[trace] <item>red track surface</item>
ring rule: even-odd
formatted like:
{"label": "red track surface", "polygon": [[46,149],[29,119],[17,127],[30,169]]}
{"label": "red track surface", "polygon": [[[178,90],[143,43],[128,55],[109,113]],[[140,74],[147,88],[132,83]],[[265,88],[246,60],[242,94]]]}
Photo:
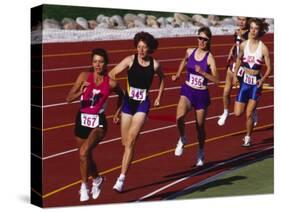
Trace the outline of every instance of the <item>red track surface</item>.
{"label": "red track surface", "polygon": [[[221,127],[217,125],[217,117],[222,112],[223,108],[221,99],[223,88],[212,85],[208,86],[213,101],[209,109],[206,124],[207,137],[206,146],[206,166],[201,170],[196,169],[194,165],[197,153],[196,131],[193,121],[195,116],[191,112],[187,118],[187,130],[189,141],[183,156],[179,158],[174,156],[174,148],[178,139],[178,134],[175,124],[176,105],[179,97],[179,87],[183,81],[175,83],[170,80],[170,75],[177,70],[180,60],[184,55],[185,48],[196,45],[196,38],[170,38],[160,40],[159,48],[154,55],[156,59],[160,61],[166,76],[165,87],[169,89],[165,91],[163,100],[160,108],[152,108],[147,122],[144,127],[137,143],[133,163],[126,179],[125,192],[120,195],[112,191],[112,187],[120,172],[120,167],[123,150],[120,139],[120,130],[118,125],[113,125],[110,116],[114,113],[116,97],[111,97],[107,111],[109,126],[109,132],[106,137],[93,153],[100,171],[106,178],[101,195],[98,200],[91,200],[82,204],[93,204],[136,201],[156,190],[161,189],[143,200],[157,200],[164,199],[181,190],[191,185],[232,167],[235,163],[218,166],[220,162],[237,158],[239,164],[243,159],[238,159],[243,155],[262,151],[266,148],[273,146],[273,90],[265,89],[258,107],[259,123],[253,135],[254,145],[249,148],[240,147],[245,131],[245,117],[238,118],[231,116],[225,126]],[[43,174],[43,195],[45,207],[55,206],[80,205],[78,192],[80,185],[79,158],[73,132],[73,121],[79,106],[77,103],[65,104],[65,99],[67,94],[78,74],[90,65],[90,49],[101,46],[109,51],[111,64],[115,64],[128,55],[134,53],[132,41],[104,41],[102,42],[92,42],[44,44],[43,53],[44,57],[43,64],[44,89],[43,90],[44,113]],[[228,52],[233,40],[232,36],[214,36],[212,48],[220,74],[221,81],[225,80],[225,63]],[[273,34],[265,35],[264,41],[269,48],[272,64],[273,62]],[[191,177],[165,189],[162,188],[188,175],[192,175]],[[125,74],[120,77],[121,85],[125,84]],[[150,97],[153,101],[157,92],[152,91]],[[157,88],[158,81],[155,80],[151,90]],[[274,73],[268,81],[272,86]],[[243,160],[253,160],[256,156],[251,156]],[[233,89],[232,103],[237,91]]]}

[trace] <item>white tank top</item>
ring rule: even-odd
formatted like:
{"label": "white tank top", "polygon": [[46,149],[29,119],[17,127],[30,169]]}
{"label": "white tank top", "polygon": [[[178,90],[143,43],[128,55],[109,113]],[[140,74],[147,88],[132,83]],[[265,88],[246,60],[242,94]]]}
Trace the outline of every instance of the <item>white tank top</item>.
{"label": "white tank top", "polygon": [[260,40],[257,48],[255,52],[250,52],[249,44],[249,40],[247,40],[246,43],[245,50],[244,48],[243,63],[243,67],[245,67],[249,69],[258,70],[260,70],[263,62],[263,57],[262,50],[263,42],[261,41]]}

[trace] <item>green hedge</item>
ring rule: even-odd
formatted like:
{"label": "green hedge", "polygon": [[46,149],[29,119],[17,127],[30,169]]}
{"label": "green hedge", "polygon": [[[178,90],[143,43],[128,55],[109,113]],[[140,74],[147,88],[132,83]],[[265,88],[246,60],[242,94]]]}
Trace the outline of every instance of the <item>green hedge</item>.
{"label": "green hedge", "polygon": [[[133,10],[117,9],[86,7],[71,6],[53,5],[44,5],[43,10],[43,19],[49,18],[53,18],[59,21],[66,17],[75,19],[75,18],[79,17],[83,17],[87,19],[87,20],[96,19],[97,15],[103,14],[106,16],[118,15],[123,16],[127,13],[131,13],[135,14],[142,13],[149,15],[153,15],[157,17],[161,17],[161,16],[165,17],[172,16],[175,14],[172,12],[163,12],[149,11]],[[186,14],[189,15],[191,14]]]}

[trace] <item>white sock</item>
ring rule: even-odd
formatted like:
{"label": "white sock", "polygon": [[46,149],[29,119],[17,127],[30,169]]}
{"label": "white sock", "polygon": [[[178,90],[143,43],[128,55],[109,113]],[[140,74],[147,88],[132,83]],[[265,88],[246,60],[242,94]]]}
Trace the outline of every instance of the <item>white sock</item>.
{"label": "white sock", "polygon": [[99,184],[101,180],[101,176],[96,177],[98,178],[93,179],[93,183],[95,184]]}
{"label": "white sock", "polygon": [[86,188],[87,190],[87,184],[83,182],[81,184],[81,189],[85,190]]}
{"label": "white sock", "polygon": [[125,179],[125,175],[124,174],[120,174],[120,176],[118,178],[119,180],[124,181]]}
{"label": "white sock", "polygon": [[228,115],[229,114],[228,109],[224,109],[223,115]]}

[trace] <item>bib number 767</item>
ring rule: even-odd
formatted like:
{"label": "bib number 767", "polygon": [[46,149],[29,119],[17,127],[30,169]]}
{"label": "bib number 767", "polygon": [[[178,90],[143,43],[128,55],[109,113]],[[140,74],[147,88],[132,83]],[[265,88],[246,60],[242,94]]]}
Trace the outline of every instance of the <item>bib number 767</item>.
{"label": "bib number 767", "polygon": [[81,113],[81,125],[87,127],[92,128],[96,128],[99,124],[99,116],[94,114],[91,114]]}

